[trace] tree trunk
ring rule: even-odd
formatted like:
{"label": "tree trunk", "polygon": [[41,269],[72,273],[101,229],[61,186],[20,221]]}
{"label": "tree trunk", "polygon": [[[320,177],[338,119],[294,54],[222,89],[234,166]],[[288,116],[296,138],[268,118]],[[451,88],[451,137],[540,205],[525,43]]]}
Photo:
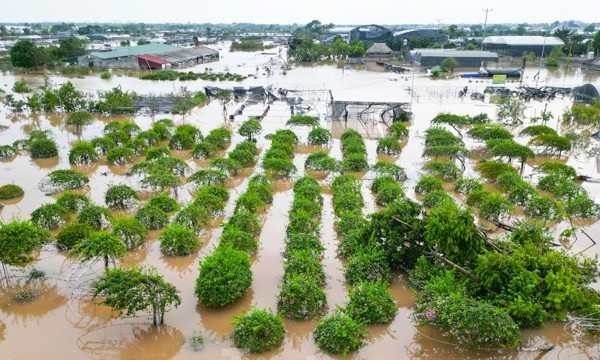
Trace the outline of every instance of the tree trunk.
{"label": "tree trunk", "polygon": [[106,254],[104,257],[105,270],[106,269],[109,267],[109,258]]}
{"label": "tree trunk", "polygon": [[153,325],[155,326],[159,325],[157,323],[158,318],[157,320],[157,308],[154,304],[153,307]]}

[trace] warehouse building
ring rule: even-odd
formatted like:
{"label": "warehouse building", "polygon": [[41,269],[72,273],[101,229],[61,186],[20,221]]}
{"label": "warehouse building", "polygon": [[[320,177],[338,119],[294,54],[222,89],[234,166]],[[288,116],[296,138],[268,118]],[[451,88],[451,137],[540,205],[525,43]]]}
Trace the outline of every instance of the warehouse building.
{"label": "warehouse building", "polygon": [[459,63],[458,67],[463,67],[478,68],[482,66],[485,67],[487,64],[498,61],[498,54],[487,51],[472,51],[448,49],[416,49],[411,51],[411,60],[416,63],[420,64],[421,67],[432,67],[441,64],[446,58],[453,58]]}
{"label": "warehouse building", "polygon": [[393,36],[395,40],[405,40],[409,41],[413,39],[422,39],[426,40],[430,43],[438,43],[443,44],[447,43],[449,38],[448,35],[440,34],[437,30],[429,29],[410,29],[399,31],[394,33]]}
{"label": "warehouse building", "polygon": [[363,25],[353,28],[349,33],[349,42],[352,43],[356,41],[380,42],[384,42],[389,39],[390,39],[392,35],[392,31],[382,26],[376,25]]}
{"label": "warehouse building", "polygon": [[190,48],[182,48],[166,44],[146,44],[146,45],[118,47],[110,51],[98,51],[79,57],[77,62],[81,66],[108,68],[133,69],[141,68],[160,69],[168,67],[185,67],[207,62],[215,61],[219,59],[219,55],[218,51],[202,46]]}
{"label": "warehouse building", "polygon": [[483,39],[483,48],[487,50],[496,52],[502,55],[519,57],[523,55],[524,52],[533,52],[535,55],[540,56],[550,54],[553,48],[564,46],[564,42],[560,39],[556,37],[532,36],[490,36]]}

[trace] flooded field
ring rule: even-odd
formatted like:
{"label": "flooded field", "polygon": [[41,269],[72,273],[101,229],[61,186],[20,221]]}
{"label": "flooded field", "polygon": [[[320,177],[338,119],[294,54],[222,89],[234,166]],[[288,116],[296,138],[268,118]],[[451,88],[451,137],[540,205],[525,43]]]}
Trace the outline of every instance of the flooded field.
{"label": "flooded field", "polygon": [[[232,316],[254,307],[277,309],[277,296],[283,273],[282,255],[288,214],[293,198],[293,179],[274,181],[274,203],[264,212],[258,252],[252,257],[253,285],[242,299],[225,308],[215,309],[199,305],[194,290],[199,261],[212,252],[222,232],[219,223],[233,214],[235,200],[245,191],[250,175],[263,172],[260,160],[254,168],[240,172],[229,184],[230,198],[222,216],[200,234],[202,246],[196,254],[184,257],[171,257],[161,254],[157,232],[153,232],[142,248],[130,252],[122,262],[123,266],[134,264],[151,265],[181,291],[182,305],[166,313],[165,326],[153,327],[145,314],[133,318],[113,319],[110,309],[92,303],[88,286],[102,271],[102,263],[80,270],[77,262],[51,245],[44,247],[35,263],[26,269],[10,268],[11,282],[0,287],[0,357],[10,359],[242,359],[311,359],[332,358],[315,346],[313,336],[317,321],[285,321],[286,337],[282,347],[259,355],[248,355],[234,347],[228,336],[233,329]],[[53,75],[49,79],[57,85],[71,80],[76,88],[89,92],[108,90],[116,86],[143,94],[171,92],[183,86],[196,91],[206,86],[268,86],[298,90],[311,111],[334,136],[330,151],[332,158],[341,159],[339,135],[347,128],[354,128],[365,136],[369,165],[383,158],[376,154],[376,139],[385,133],[386,126],[374,121],[333,121],[327,117],[329,90],[335,99],[410,102],[415,117],[410,125],[410,136],[400,155],[386,158],[405,168],[409,179],[403,184],[408,197],[416,198],[413,189],[426,161],[423,157],[424,133],[433,117],[441,112],[471,115],[485,113],[495,118],[496,104],[457,98],[458,91],[467,85],[471,91],[482,91],[492,81],[468,79],[432,80],[425,73],[395,74],[341,68],[336,64],[297,66],[283,74],[278,56],[255,53],[230,53],[224,44],[221,61],[198,66],[191,71],[203,71],[208,66],[216,72],[225,71],[257,75],[239,83],[144,81],[135,77],[115,76],[105,81],[97,75],[71,79]],[[541,335],[556,345],[553,349],[544,353],[509,350],[462,350],[436,328],[417,328],[411,317],[415,293],[408,287],[406,274],[397,273],[389,287],[399,308],[395,321],[385,326],[369,326],[366,346],[347,358],[359,359],[600,359],[599,337],[583,333],[564,322],[547,322],[542,328],[523,331],[523,340]],[[25,151],[8,161],[0,162],[0,184],[16,183],[25,190],[24,198],[1,202],[0,219],[4,222],[14,218],[28,219],[32,211],[42,204],[53,202],[55,197],[45,195],[37,186],[50,170],[74,168],[89,176],[91,182],[83,191],[97,204],[104,206],[104,194],[111,184],[125,183],[142,192],[138,177],[126,175],[130,166],[113,166],[101,160],[89,166],[72,166],[68,160],[69,145],[79,139],[88,140],[100,134],[106,122],[124,117],[99,117],[79,134],[64,125],[65,114],[13,114],[0,107],[0,124],[8,127],[0,132],[0,146],[24,138],[34,129],[50,130],[59,146],[59,157],[33,161]],[[319,177],[324,197],[320,236],[325,249],[322,261],[327,277],[326,292],[329,311],[348,302],[342,267],[343,262],[336,254],[338,239],[335,231],[329,175]],[[189,123],[198,126],[205,135],[212,129],[225,125],[235,132],[228,150],[244,139],[235,133],[240,124],[249,117],[261,114],[268,104],[252,104],[233,121],[223,120],[221,105],[215,101],[184,116],[156,116],[172,118],[176,124]],[[549,71],[542,69],[537,85],[576,86],[599,79],[599,73],[583,73],[577,69]],[[271,142],[264,136],[284,127],[290,115],[289,105],[274,101],[266,118],[262,120],[263,131],[257,143],[263,155]],[[527,118],[537,116],[545,109],[555,114],[548,126],[558,127],[559,117],[572,102],[566,98],[546,102],[533,101],[527,105]],[[581,174],[599,178],[595,153],[571,154],[567,162]],[[600,244],[594,246],[581,236],[578,241],[567,245],[568,251],[590,257],[600,254]],[[369,187],[373,173],[361,174],[365,215],[378,208]],[[313,148],[296,147],[294,162],[301,177],[304,173],[304,162]],[[30,287],[41,294],[31,302],[23,304],[12,300],[13,295]],[[206,161],[193,160],[189,152],[175,152],[175,156],[185,160],[193,170],[206,167]],[[25,282],[26,274],[31,267],[45,271],[47,279],[42,282]],[[589,222],[576,225],[600,241],[600,223]],[[0,87],[8,92],[21,75],[0,74]],[[582,186],[600,203],[600,183],[585,182]],[[179,189],[177,201],[184,204],[192,198],[192,189],[185,184]],[[148,116],[137,116],[132,118],[143,130],[151,127],[153,119]],[[527,68],[524,77],[526,83],[534,87],[537,68]],[[43,83],[41,76],[25,76],[33,88]],[[292,128],[305,143],[308,132],[307,128]],[[523,178],[531,177],[535,161],[526,165]],[[474,174],[474,160],[468,160],[465,175]],[[199,348],[193,339],[200,334],[205,343]],[[469,150],[480,146],[464,137]],[[565,225],[561,224],[553,229],[557,237]],[[240,104],[229,104],[229,114]],[[507,86],[516,87],[518,83],[510,82]]]}

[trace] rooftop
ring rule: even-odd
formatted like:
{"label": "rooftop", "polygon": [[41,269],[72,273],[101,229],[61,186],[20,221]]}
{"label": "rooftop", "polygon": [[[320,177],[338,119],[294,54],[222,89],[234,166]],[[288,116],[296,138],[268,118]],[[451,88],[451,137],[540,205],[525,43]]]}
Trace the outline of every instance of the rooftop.
{"label": "rooftop", "polygon": [[212,49],[204,46],[198,46],[191,48],[181,48],[175,47],[175,50],[171,50],[162,52],[155,53],[154,55],[159,57],[171,63],[175,63],[189,60],[210,55],[217,55],[218,51]]}
{"label": "rooftop", "polygon": [[119,47],[114,48],[112,51],[102,52],[92,52],[90,55],[103,59],[109,59],[129,56],[133,56],[145,54],[155,54],[160,52],[164,52],[178,50],[181,48],[175,46],[164,44],[148,44],[146,45]]}
{"label": "rooftop", "polygon": [[415,49],[411,52],[415,53],[419,53],[423,57],[456,57],[465,58],[470,57],[483,58],[481,57],[490,58],[497,58],[498,56],[496,53],[488,51],[476,51],[466,50],[444,49]]}
{"label": "rooftop", "polygon": [[490,36],[483,39],[483,44],[498,45],[519,46],[519,45],[523,46],[530,45],[541,46],[545,45],[550,46],[560,46],[564,45],[563,41],[556,37],[532,36]]}
{"label": "rooftop", "polygon": [[366,54],[391,54],[393,51],[384,43],[374,43],[370,48],[366,50]]}

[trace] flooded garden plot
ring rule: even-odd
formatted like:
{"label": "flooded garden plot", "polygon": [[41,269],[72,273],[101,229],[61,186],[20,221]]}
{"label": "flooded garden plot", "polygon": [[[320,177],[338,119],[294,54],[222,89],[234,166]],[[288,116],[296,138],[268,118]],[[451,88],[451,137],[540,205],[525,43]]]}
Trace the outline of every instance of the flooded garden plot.
{"label": "flooded garden plot", "polygon": [[[36,158],[24,148],[0,161],[0,185],[16,184],[24,191],[1,201],[0,217],[5,225],[16,219],[36,221],[54,239],[74,222],[85,224],[72,232],[114,231],[127,247],[107,254],[109,269],[114,258],[120,267],[150,266],[179,292],[180,304],[164,313],[164,325],[152,326],[153,317],[143,310],[117,319],[117,312],[92,300],[94,282],[105,272],[104,256],[93,255],[86,261],[85,251],[75,255],[53,241],[32,252],[33,260],[2,268],[4,277],[0,290],[0,354],[13,358],[55,358],[188,359],[271,358],[294,359],[343,357],[327,353],[345,350],[326,346],[323,332],[314,331],[328,318],[349,325],[336,308],[354,309],[362,293],[371,292],[392,299],[394,309],[377,318],[360,317],[367,331],[358,349],[348,353],[347,358],[512,359],[599,358],[598,339],[573,321],[558,321],[547,315],[542,323],[520,331],[522,352],[515,346],[500,350],[484,341],[465,349],[448,328],[426,325],[413,312],[423,310],[422,291],[403,269],[411,254],[406,248],[397,258],[388,243],[373,248],[357,249],[353,230],[375,231],[396,222],[395,234],[406,234],[414,224],[401,224],[413,214],[439,216],[434,210],[447,196],[459,204],[472,204],[475,223],[483,228],[488,240],[511,233],[501,227],[518,226],[517,220],[530,219],[565,196],[556,182],[569,189],[585,189],[591,199],[600,204],[600,185],[595,182],[556,181],[540,190],[538,180],[553,173],[540,171],[551,160],[571,166],[577,174],[597,178],[595,141],[579,138],[576,146],[559,154],[542,154],[545,144],[529,142],[543,131],[555,130],[558,134],[596,132],[592,126],[562,125],[562,115],[571,105],[569,98],[526,102],[523,125],[501,125],[511,137],[484,121],[471,120],[485,113],[491,124],[497,123],[497,98],[480,101],[457,97],[463,86],[482,93],[490,81],[464,79],[432,80],[423,73],[403,75],[340,68],[334,64],[295,67],[284,75],[271,54],[227,52],[219,62],[197,66],[190,71],[234,72],[249,77],[242,81],[150,81],[127,76],[68,78],[49,76],[57,86],[71,80],[76,89],[91,93],[121,87],[123,91],[162,94],[184,86],[193,93],[209,85],[226,88],[260,86],[298,90],[318,123],[292,122],[288,103],[274,101],[257,128],[245,124],[248,119],[262,114],[268,103],[252,103],[234,120],[224,119],[221,102],[214,100],[183,115],[93,116],[90,123],[80,127],[66,125],[69,115],[60,113],[14,113],[4,106],[0,112],[0,147],[19,140],[55,142],[57,155]],[[600,241],[598,215],[572,206],[562,220],[545,219],[554,248],[582,258],[594,258],[600,251],[587,236]],[[360,101],[404,101],[411,104],[412,121],[392,129],[372,119],[329,120],[326,100],[330,89],[335,98]],[[234,335],[234,317],[262,308],[282,314],[285,336],[279,345],[258,355],[244,351]],[[529,144],[534,154],[514,155],[509,176],[482,170],[480,159],[496,160],[496,169],[508,163],[508,156],[484,135],[492,131],[514,142],[499,145]],[[561,69],[541,72],[539,85],[575,86],[598,78],[591,74]],[[110,133],[127,134],[123,143],[137,139],[147,142],[132,153],[121,151],[103,152],[100,139]],[[444,260],[460,265],[474,276],[473,255],[435,248],[427,258],[439,264]],[[236,288],[215,297],[211,286],[224,274],[219,272],[230,257]],[[7,94],[21,77],[34,89],[45,82],[40,76],[2,75],[0,85]],[[80,184],[53,181],[47,174],[59,170],[75,170],[82,180]],[[85,154],[85,142],[92,143],[96,153],[73,162],[72,149],[76,146]],[[67,204],[70,211],[46,216],[42,205]],[[530,119],[551,113],[546,128],[533,128]],[[534,86],[536,69],[525,70],[525,81]],[[525,202],[513,189],[520,184],[527,197]],[[497,252],[483,243],[479,255]],[[393,207],[398,198],[405,199],[402,210]],[[313,305],[295,303],[299,294]],[[439,113],[457,114],[460,118],[438,117]],[[230,114],[240,106],[232,102],[227,107]],[[457,187],[459,178],[475,180]],[[501,247],[498,254],[519,251]],[[154,136],[167,128],[168,137]],[[299,270],[294,263],[311,264]],[[114,198],[105,197],[110,188]],[[595,279],[589,287],[598,289]]]}

